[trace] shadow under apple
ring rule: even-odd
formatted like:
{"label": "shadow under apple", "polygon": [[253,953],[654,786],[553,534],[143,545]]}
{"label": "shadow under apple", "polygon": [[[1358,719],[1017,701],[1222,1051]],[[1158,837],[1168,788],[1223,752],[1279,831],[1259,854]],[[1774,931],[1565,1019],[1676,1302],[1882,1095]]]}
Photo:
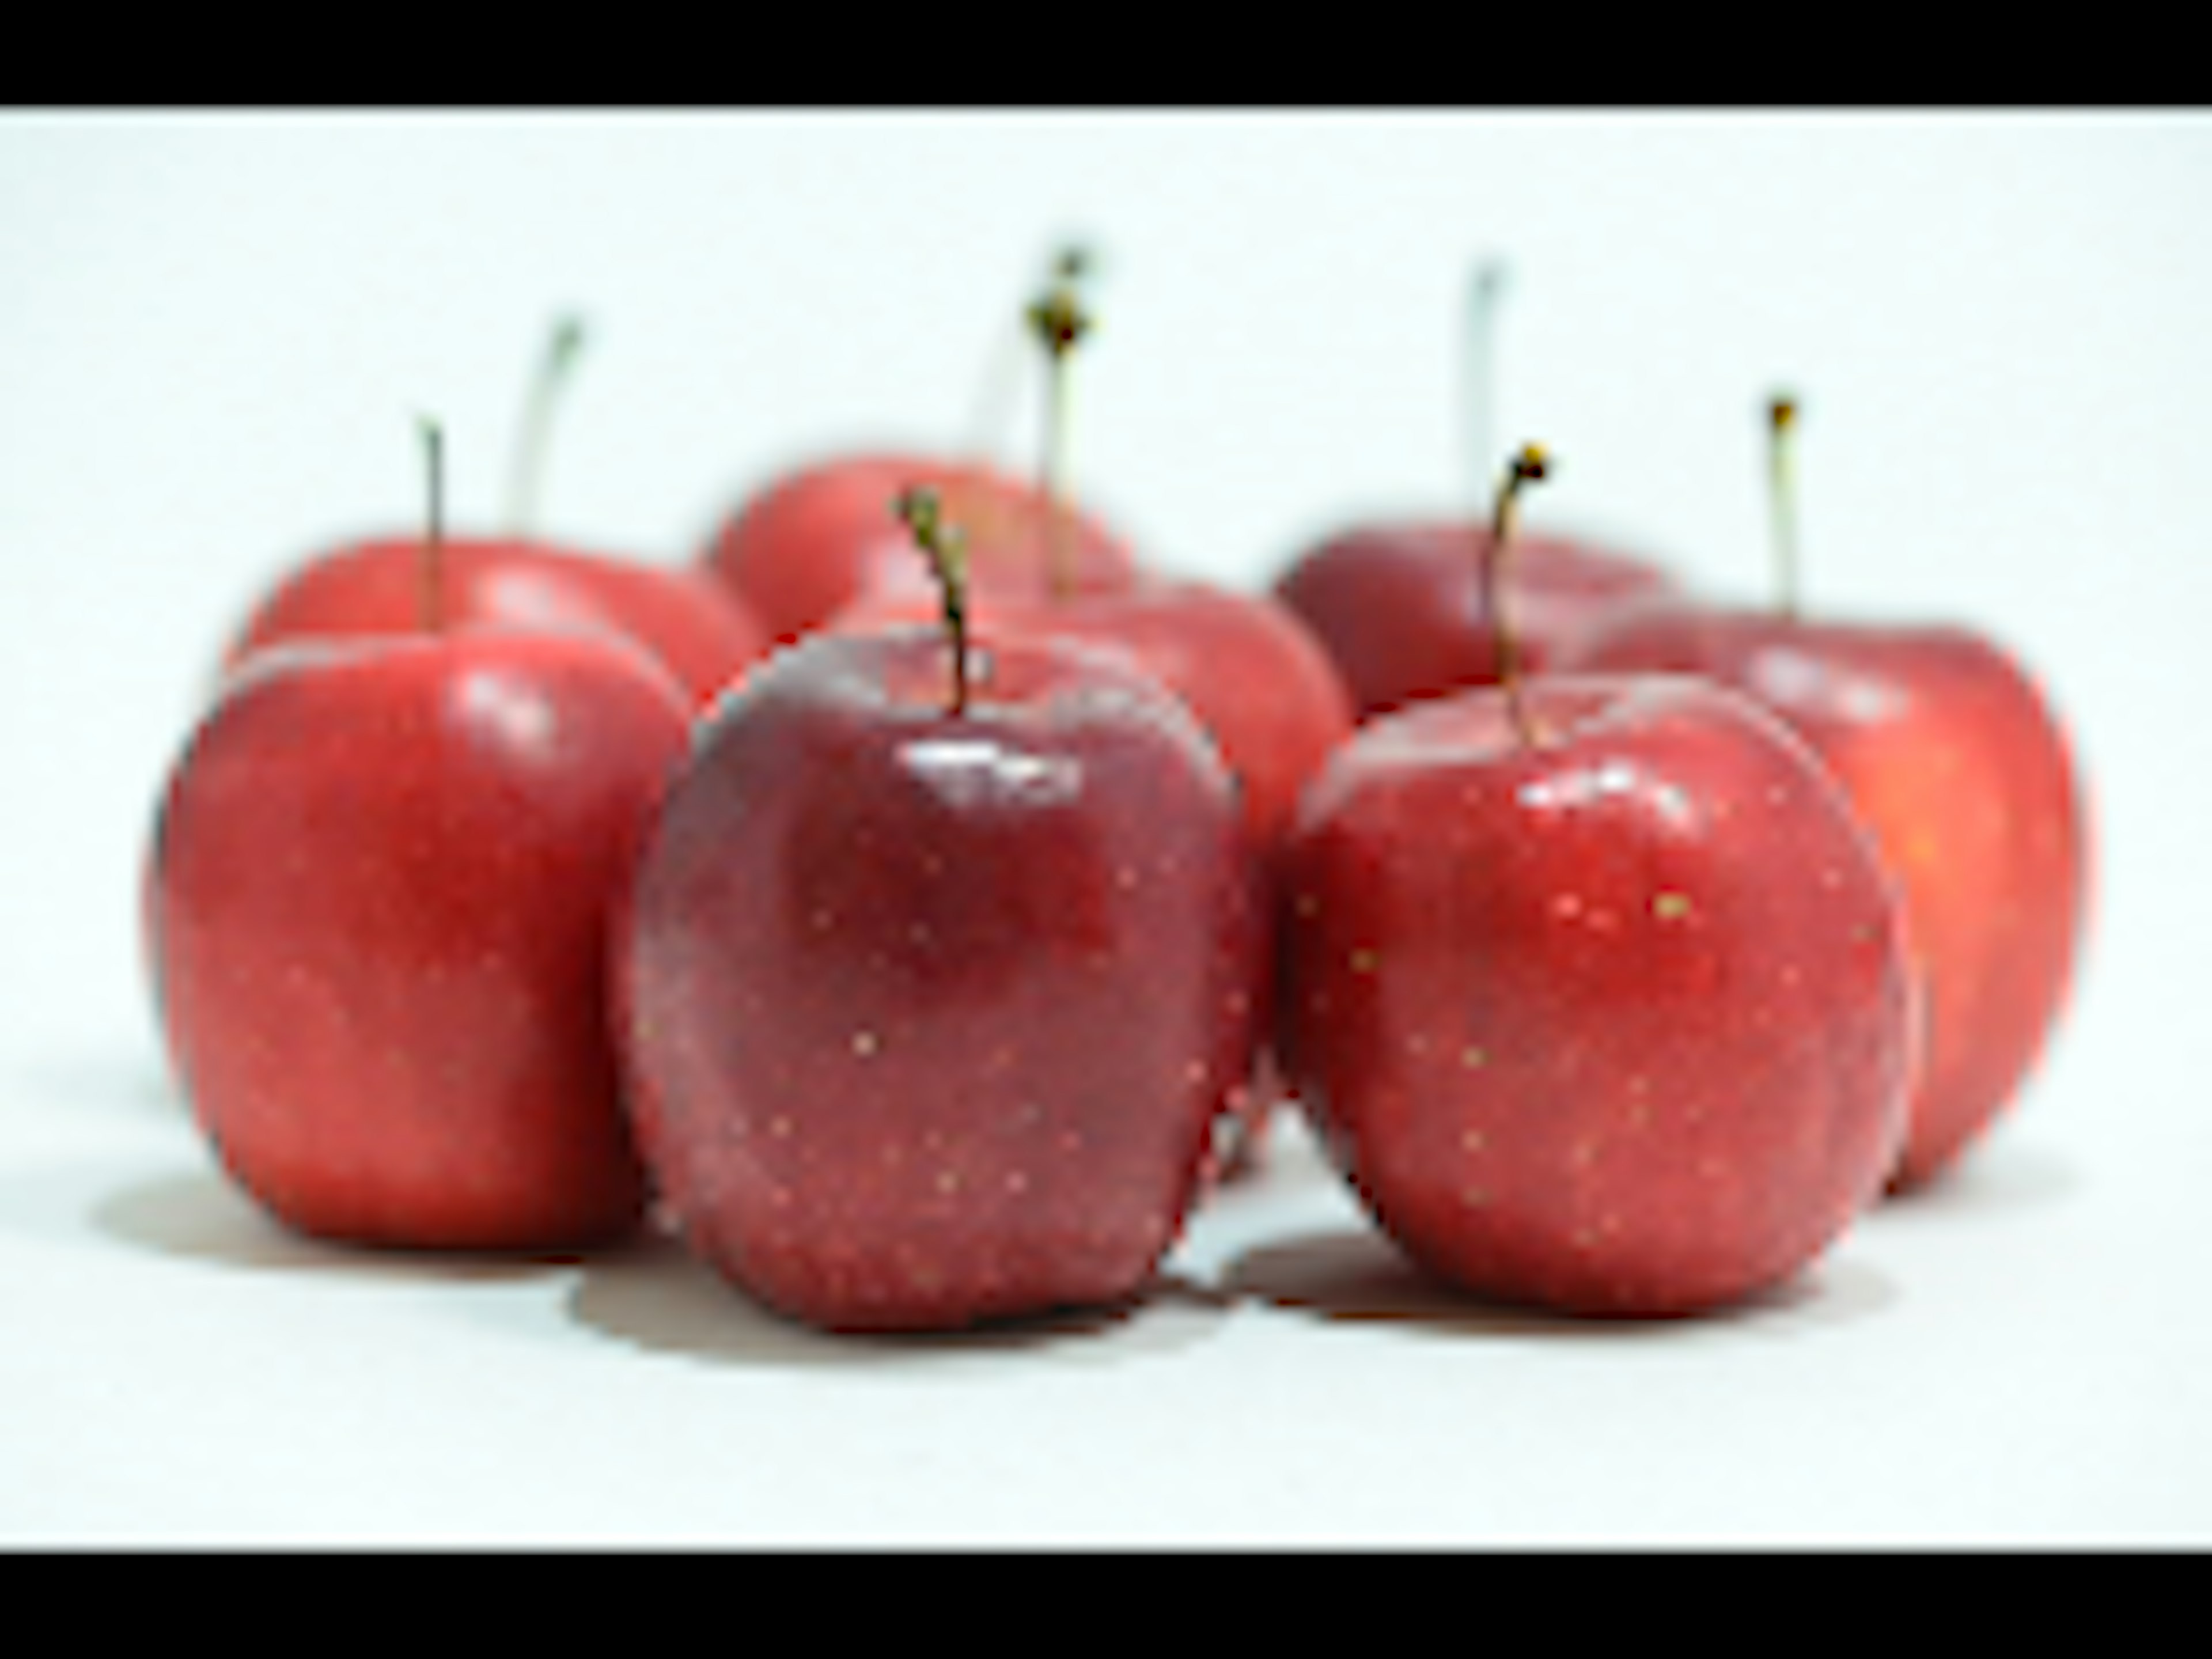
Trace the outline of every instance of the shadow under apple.
{"label": "shadow under apple", "polygon": [[319,1240],[289,1229],[261,1210],[213,1167],[202,1167],[144,1177],[107,1192],[92,1204],[88,1217],[97,1232],[123,1243],[166,1255],[237,1268],[473,1281],[507,1279],[573,1268],[581,1258],[574,1253],[524,1254],[372,1248]]}
{"label": "shadow under apple", "polygon": [[1109,1363],[1186,1347],[1210,1336],[1224,1313],[1221,1299],[1184,1280],[1162,1275],[1133,1299],[1103,1308],[1067,1310],[945,1333],[839,1334],[817,1330],[772,1311],[728,1283],[668,1237],[649,1237],[587,1261],[569,1294],[568,1312],[578,1323],[604,1336],[653,1352],[716,1364],[897,1370],[901,1374],[1014,1355],[1042,1355],[1061,1362]]}
{"label": "shadow under apple", "polygon": [[1222,1287],[1229,1295],[1340,1323],[1387,1325],[1432,1334],[1480,1338],[1524,1338],[1619,1343],[1654,1343],[1686,1340],[1723,1328],[1777,1332],[1856,1321],[1893,1304],[1899,1294],[1893,1280],[1875,1266],[1850,1255],[1826,1255],[1790,1280],[1736,1304],[1689,1317],[1638,1319],[1581,1317],[1476,1296],[1426,1273],[1372,1228],[1308,1233],[1250,1249],[1229,1265]]}

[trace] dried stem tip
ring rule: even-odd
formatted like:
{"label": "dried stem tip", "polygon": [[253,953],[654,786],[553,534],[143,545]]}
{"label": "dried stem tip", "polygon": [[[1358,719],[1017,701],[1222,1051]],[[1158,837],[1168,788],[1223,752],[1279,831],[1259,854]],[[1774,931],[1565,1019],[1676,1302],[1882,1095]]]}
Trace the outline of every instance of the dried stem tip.
{"label": "dried stem tip", "polygon": [[550,373],[557,374],[564,371],[582,347],[586,337],[586,325],[581,315],[574,312],[562,313],[557,317],[549,335],[544,359]]}
{"label": "dried stem tip", "polygon": [[1540,445],[1530,443],[1523,446],[1511,461],[1505,488],[1506,493],[1512,493],[1525,483],[1544,480],[1548,476],[1551,462],[1547,452]]}
{"label": "dried stem tip", "polygon": [[1055,278],[1050,288],[1029,307],[1027,314],[1034,333],[1054,357],[1064,357],[1093,326],[1093,319],[1083,309],[1073,282],[1080,267],[1079,259],[1071,270],[1070,256],[1063,255],[1055,270]]}
{"label": "dried stem tip", "polygon": [[1054,280],[1064,284],[1076,283],[1090,275],[1097,264],[1096,255],[1087,244],[1072,241],[1060,246],[1054,258],[1051,268]]}

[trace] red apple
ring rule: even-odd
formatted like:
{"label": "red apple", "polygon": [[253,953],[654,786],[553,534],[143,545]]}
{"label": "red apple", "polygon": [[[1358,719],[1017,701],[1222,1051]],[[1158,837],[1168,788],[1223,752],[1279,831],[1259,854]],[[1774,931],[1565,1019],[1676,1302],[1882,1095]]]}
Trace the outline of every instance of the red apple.
{"label": "red apple", "polygon": [[[1115,651],[1179,696],[1212,736],[1235,778],[1255,853],[1269,857],[1305,780],[1352,726],[1352,707],[1328,656],[1294,614],[1269,598],[1236,592],[1208,583],[1133,574],[1121,586],[1089,591],[1060,579],[1049,559],[1034,561],[974,595],[970,619],[1001,641],[1016,637],[1064,638]],[[1030,312],[1030,322],[1047,349],[1056,416],[1047,441],[1048,477],[1064,471],[1060,431],[1066,398],[1066,359],[1091,324],[1076,300],[1073,283],[1084,264],[1079,254],[1063,254],[1055,283]],[[857,595],[830,619],[834,628],[862,629],[925,619],[934,612],[935,596],[911,574],[902,582],[886,580]],[[975,538],[957,500],[939,495],[938,512],[972,544]],[[924,568],[908,548],[905,567],[911,573]]]}
{"label": "red apple", "polygon": [[[1291,1082],[1377,1221],[1419,1262],[1479,1291],[1593,1315],[1678,1315],[1726,1304],[1782,1282],[1817,1255],[1877,1189],[1901,1142],[1914,1031],[1897,896],[1847,802],[1809,750],[1750,700],[1692,676],[1522,677],[1510,628],[1496,623],[1502,683],[1377,718],[1337,752],[1305,793],[1281,867],[1283,945],[1277,1034]],[[1496,593],[1526,483],[1547,476],[1547,457],[1533,445],[1519,452],[1498,492],[1484,585]]]}
{"label": "red apple", "polygon": [[1788,440],[1796,404],[1782,397],[1769,405],[1782,600],[1773,611],[1662,602],[1626,612],[1577,645],[1573,660],[1591,669],[1693,671],[1749,694],[1788,723],[1836,775],[1870,831],[1903,896],[1916,991],[1923,1001],[1926,1033],[1912,1094],[1910,1133],[1892,1184],[1921,1184],[1950,1165],[2014,1098],[2046,1041],[2070,983],[2085,905],[2088,836],[2085,804],[2066,731],[2031,674],[1998,643],[1969,627],[1804,617],[1797,606]]}
{"label": "red apple", "polygon": [[1292,1083],[1352,1183],[1387,1232],[1428,1270],[1484,1294],[1597,1315],[1681,1315],[1735,1301],[1787,1279],[1815,1256],[1878,1189],[1902,1136],[1911,1029],[1897,904],[1868,842],[1832,781],[1785,728],[1742,697],[1692,677],[1534,678],[1511,696],[1474,690],[1376,720],[1338,751],[1308,792],[1285,858],[1278,1037]]}
{"label": "red apple", "polygon": [[175,763],[165,791],[145,878],[150,950],[166,1038],[185,1092],[228,1171],[260,1204],[295,1229],[334,1238],[410,1247],[539,1249],[578,1246],[622,1233],[639,1217],[645,1189],[619,1103],[605,1012],[603,963],[610,897],[629,871],[649,806],[684,746],[690,712],[676,684],[632,648],[592,635],[459,628],[434,634],[388,635],[270,649],[231,677]]}
{"label": "red apple", "polygon": [[643,1152],[690,1249],[757,1298],[793,1317],[838,1330],[939,1328],[1124,1299],[1139,1289],[1176,1235],[1193,1196],[1212,1123],[1249,1063],[1264,964],[1266,916],[1224,767],[1183,705],[1115,659],[1057,642],[981,638],[963,647],[924,629],[815,637],[778,655],[708,720],[647,842],[617,950],[619,1026]]}
{"label": "red apple", "polygon": [[[1243,595],[1200,582],[1150,580],[1122,592],[1055,598],[1046,592],[980,595],[974,605],[975,624],[995,639],[1066,640],[1115,653],[1176,694],[1211,734],[1234,777],[1249,842],[1263,871],[1270,867],[1304,784],[1353,727],[1351,704],[1326,656],[1291,613],[1263,597]],[[1263,1049],[1252,1079],[1235,1093],[1213,1176],[1248,1170],[1281,1090],[1280,1076]],[[834,630],[867,630],[918,619],[922,611],[916,595],[887,587],[860,597],[831,619]]]}
{"label": "red apple", "polygon": [[1874,838],[1904,897],[1913,981],[1924,1006],[1925,1038],[1912,1092],[1910,1134],[1893,1179],[1899,1187],[1923,1182],[1948,1165],[2014,1097],[2044,1044],[2069,982],[2082,915],[2087,833],[2067,736],[2029,675],[1993,641],[1964,627],[1792,618],[1775,612],[1681,605],[1636,610],[1585,643],[1576,659],[1592,670],[1672,670],[1709,676],[1749,695],[1790,724],[1839,781]]}
{"label": "red apple", "polygon": [[[525,531],[533,519],[555,408],[586,338],[580,316],[556,317],[530,384],[511,464],[507,536],[457,538],[432,526],[441,563],[437,602],[453,622],[611,631],[646,648],[704,706],[769,647],[770,639],[742,603],[694,566],[670,569],[550,543]],[[226,669],[268,645],[296,639],[413,632],[422,623],[423,537],[394,537],[340,546],[301,564],[262,600],[225,653]]]}
{"label": "red apple", "polygon": [[[1349,700],[1325,654],[1291,612],[1267,598],[1236,593],[1206,583],[1141,577],[1111,590],[1082,592],[1048,556],[975,598],[975,617],[997,638],[1066,639],[1112,650],[1163,684],[1195,714],[1218,744],[1235,778],[1251,848],[1264,870],[1305,780],[1352,726]],[[1050,419],[1044,444],[1049,495],[1064,498],[1068,359],[1091,325],[1074,289],[1083,262],[1063,256],[1054,283],[1029,311],[1027,321],[1046,353]],[[1280,1081],[1263,1051],[1255,1077],[1237,1092],[1218,1159],[1209,1161],[1208,1177],[1249,1168]],[[902,586],[886,580],[858,594],[830,619],[833,629],[866,629],[921,618],[933,606],[911,580]],[[963,531],[957,503],[945,514]]]}
{"label": "red apple", "polygon": [[[915,454],[871,453],[824,459],[786,472],[736,509],[720,526],[702,557],[708,567],[750,606],[773,637],[787,642],[821,625],[838,608],[879,581],[911,588],[920,583],[911,540],[890,516],[886,507],[903,489],[924,484],[939,491],[947,518],[965,527],[977,591],[1033,586],[1044,566],[1055,517],[1036,487],[985,464]],[[1088,592],[1127,586],[1136,576],[1137,561],[1126,541],[1091,513],[1077,512],[1066,522],[1076,589]]]}
{"label": "red apple", "polygon": [[[1263,596],[1246,595],[1200,581],[1148,579],[1126,589],[1056,598],[1039,586],[1027,592],[1011,588],[976,595],[972,605],[974,625],[999,641],[1058,637],[1118,653],[1178,696],[1206,726],[1237,780],[1243,815],[1256,854],[1267,858],[1286,825],[1304,782],[1353,727],[1350,702],[1326,654],[1293,614]],[[833,631],[871,631],[926,620],[936,605],[915,589],[886,586],[860,595],[830,618]]]}
{"label": "red apple", "polygon": [[836,611],[878,586],[921,587],[910,540],[885,517],[885,505],[911,489],[932,490],[948,521],[959,526],[965,548],[964,584],[981,592],[1030,592],[1046,583],[1057,597],[1126,587],[1138,576],[1137,561],[1121,538],[1076,505],[1067,484],[1068,359],[1092,324],[1076,292],[1087,260],[1079,250],[1068,250],[1055,263],[1050,284],[1024,312],[1024,323],[1043,352],[1048,384],[1041,478],[1034,484],[1018,481],[986,463],[906,454],[860,454],[827,459],[783,475],[726,521],[704,554],[706,562],[752,606],[781,640],[789,641],[824,623]]}
{"label": "red apple", "polygon": [[[1322,642],[1364,717],[1467,687],[1495,684],[1500,676],[1493,647],[1495,626],[1481,584],[1490,529],[1472,521],[1440,520],[1362,524],[1330,535],[1297,558],[1278,579],[1274,591]],[[1504,579],[1524,667],[1534,673],[1547,666],[1576,636],[1625,604],[1674,588],[1674,578],[1652,561],[1576,541],[1523,535]]]}
{"label": "red apple", "polygon": [[297,640],[258,652],[228,678],[171,769],[141,882],[142,916],[166,1043],[194,1111],[230,1174],[268,1210],[301,1231],[410,1248],[557,1248],[624,1231],[641,1214],[645,1188],[620,1103],[604,1003],[609,913],[653,801],[688,739],[690,711],[680,688],[646,652],[600,629],[524,631],[457,625],[441,525],[441,434],[424,422],[430,513],[409,584],[415,629]]}
{"label": "red apple", "polygon": [[[1494,651],[1499,627],[1483,583],[1494,532],[1487,515],[1381,520],[1344,526],[1304,550],[1279,575],[1274,591],[1310,627],[1334,659],[1363,719],[1425,698],[1498,682],[1505,676]],[[1522,669],[1532,673],[1547,667],[1560,647],[1618,605],[1675,586],[1673,576],[1649,558],[1573,538],[1540,534],[1519,537],[1513,562],[1501,575]],[[1504,260],[1487,258],[1471,267],[1461,327],[1461,410],[1474,482],[1495,512],[1497,499],[1488,488],[1497,386],[1494,367],[1498,314],[1510,272]]]}
{"label": "red apple", "polygon": [[[703,707],[767,651],[771,641],[763,626],[722,586],[692,567],[668,568],[520,538],[444,538],[443,601],[451,621],[529,628],[596,630],[635,642],[653,655],[687,690],[695,706]],[[273,644],[299,639],[409,633],[417,627],[420,607],[421,538],[394,537],[364,540],[321,554],[295,569],[259,603],[225,654],[228,667]]]}

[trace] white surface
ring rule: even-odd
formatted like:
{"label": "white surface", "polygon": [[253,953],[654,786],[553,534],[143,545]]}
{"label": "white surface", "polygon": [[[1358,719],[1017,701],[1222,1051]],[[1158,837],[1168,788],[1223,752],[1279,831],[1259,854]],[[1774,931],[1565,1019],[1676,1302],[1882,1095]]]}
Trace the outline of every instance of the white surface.
{"label": "white surface", "polygon": [[[2210,621],[2212,122],[2196,115],[2006,116],[84,117],[0,113],[0,1539],[1085,1540],[2212,1537],[2212,1133],[2203,1073],[2207,623]],[[565,1266],[398,1261],[310,1247],[269,1230],[220,1182],[166,1083],[137,954],[135,886],[153,798],[226,628],[258,586],[313,544],[415,513],[414,410],[447,417],[457,520],[496,512],[520,378],[555,308],[582,306],[598,331],[556,441],[547,527],[678,559],[735,491],[791,456],[878,434],[959,442],[991,344],[1052,237],[1078,228],[1103,245],[1104,325],[1082,372],[1079,471],[1164,561],[1252,583],[1339,514],[1454,497],[1453,307],[1472,256],[1510,255],[1501,427],[1560,456],[1552,513],[1638,538],[1711,585],[1756,592],[1764,577],[1753,407],[1776,380],[1804,392],[1805,544],[1819,602],[1976,619],[2037,665],[2075,727],[2094,793],[2100,864],[2081,996],[2020,1109],[1949,1190],[1868,1218],[1796,1292],[1736,1318],[1627,1331],[1510,1318],[1431,1294],[1395,1267],[1295,1133],[1272,1175],[1202,1215],[1174,1263],[1186,1288],[1127,1318],[1027,1337],[902,1346],[828,1342],[768,1322],[666,1252]]]}

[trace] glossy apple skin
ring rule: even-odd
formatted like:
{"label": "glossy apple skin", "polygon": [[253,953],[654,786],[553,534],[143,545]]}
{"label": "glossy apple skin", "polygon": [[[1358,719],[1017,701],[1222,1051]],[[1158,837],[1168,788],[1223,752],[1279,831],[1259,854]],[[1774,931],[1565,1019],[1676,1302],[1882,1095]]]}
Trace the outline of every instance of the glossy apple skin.
{"label": "glossy apple skin", "polygon": [[424,1248],[532,1249],[580,1246],[622,1234],[640,1217],[645,1188],[619,1102],[604,995],[607,919],[659,788],[682,754],[690,713],[673,681],[629,648],[588,636],[457,629],[448,634],[303,644],[263,653],[230,679],[173,767],[159,811],[143,890],[161,1025],[182,1088],[230,1176],[277,1218],[305,1233],[362,1243]]}
{"label": "glossy apple skin", "polygon": [[1898,904],[1870,847],[1832,781],[1785,728],[1746,700],[1695,678],[1540,678],[1527,684],[1541,740],[1522,744],[1495,690],[1468,692],[1370,722],[1309,788],[1285,863],[1278,1030],[1286,1067],[1334,1157],[1385,1231],[1435,1274],[1486,1295],[1591,1316],[1674,1316],[1726,1305],[1787,1279],[1815,1256],[1879,1189],[1902,1138],[1911,1029]]}
{"label": "glossy apple skin", "polygon": [[[975,626],[995,639],[1063,639],[1119,655],[1180,696],[1208,731],[1237,781],[1242,811],[1255,848],[1267,857],[1287,825],[1304,782],[1354,726],[1351,701],[1325,652],[1292,612],[1263,596],[1243,594],[1203,582],[1146,579],[1127,588],[1056,599],[1043,591],[984,592],[970,603]],[[926,623],[942,604],[935,592],[885,586],[859,596],[830,620],[835,630],[861,632]]]}
{"label": "glossy apple skin", "polygon": [[1969,629],[1806,619],[1681,604],[1630,611],[1584,641],[1574,659],[1594,669],[1702,672],[1750,695],[1787,721],[1837,776],[1871,832],[1904,897],[1916,987],[1923,1002],[1926,1036],[1912,1099],[1911,1133],[1892,1184],[1906,1188],[1934,1178],[1979,1136],[2017,1093],[2053,1026],[2071,981],[2086,904],[2088,844],[2085,801],[2068,737],[2045,698],[2020,665],[1995,642]]}
{"label": "glossy apple skin", "polygon": [[[770,637],[739,600],[695,567],[662,568],[544,543],[489,538],[447,538],[441,544],[443,615],[448,624],[580,629],[612,634],[642,647],[684,686],[696,707],[703,707],[770,648]],[[289,574],[259,603],[225,654],[228,667],[270,646],[304,639],[410,634],[422,627],[422,545],[418,538],[392,538],[351,544],[313,558]]]}
{"label": "glossy apple skin", "polygon": [[[1480,565],[1490,538],[1487,526],[1439,521],[1372,525],[1332,535],[1297,560],[1279,577],[1274,592],[1306,623],[1334,661],[1363,719],[1425,698],[1497,682],[1494,631],[1481,588]],[[1515,539],[1504,573],[1510,616],[1523,672],[1534,673],[1549,665],[1560,647],[1620,605],[1675,589],[1674,578],[1648,560],[1530,532]]]}
{"label": "glossy apple skin", "polygon": [[[789,470],[742,504],[722,522],[702,555],[704,563],[745,602],[774,638],[787,643],[816,629],[860,592],[880,582],[933,591],[926,563],[891,507],[901,490],[924,483],[938,490],[945,519],[965,535],[973,588],[1033,588],[1047,557],[1046,536],[1054,520],[1033,483],[979,464],[915,454],[873,453],[829,458]],[[1127,585],[1137,574],[1138,562],[1127,543],[1091,513],[1078,510],[1070,527],[1078,591],[1107,590]]]}
{"label": "glossy apple skin", "polygon": [[1267,918],[1222,763],[1179,702],[1110,659],[1029,641],[977,642],[975,698],[962,715],[946,712],[947,647],[926,629],[875,635],[819,635],[779,655],[708,720],[645,848],[617,951],[618,1018],[641,1147],[689,1247],[757,1299],[799,1320],[841,1331],[937,1328],[1127,1299],[1145,1285],[1191,1203],[1211,1124],[1250,1062]]}
{"label": "glossy apple skin", "polygon": [[[976,626],[998,638],[1062,639],[1115,653],[1163,684],[1188,707],[1212,737],[1237,782],[1239,804],[1253,855],[1268,873],[1304,784],[1354,728],[1350,699],[1325,653],[1292,612],[1264,596],[1243,594],[1200,582],[1147,579],[1126,590],[1056,599],[1045,592],[986,593],[972,604]],[[1236,1093],[1207,1178],[1249,1171],[1283,1087],[1279,1069],[1265,1045],[1255,1057],[1253,1076]],[[861,631],[926,620],[939,604],[937,596],[885,586],[861,595],[832,618],[831,629]]]}

